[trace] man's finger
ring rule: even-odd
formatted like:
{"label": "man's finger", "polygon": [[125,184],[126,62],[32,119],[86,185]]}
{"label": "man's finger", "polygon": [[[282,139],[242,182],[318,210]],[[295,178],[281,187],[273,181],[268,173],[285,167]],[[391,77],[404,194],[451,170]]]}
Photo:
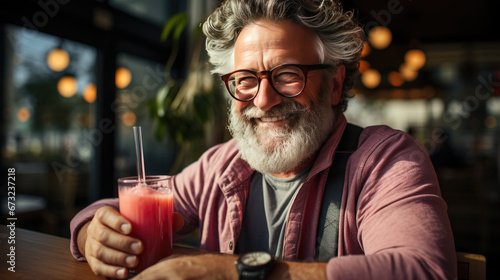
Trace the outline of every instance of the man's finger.
{"label": "man's finger", "polygon": [[118,266],[109,265],[95,258],[91,257],[87,260],[92,270],[96,275],[101,276],[107,277],[109,278],[124,279],[127,277],[129,272],[126,268]]}
{"label": "man's finger", "polygon": [[132,229],[131,223],[117,211],[109,206],[105,206],[97,210],[95,216],[101,223],[114,230],[122,233],[126,235],[130,234]]}
{"label": "man's finger", "polygon": [[133,254],[138,254],[142,253],[143,249],[142,242],[138,239],[122,234],[113,230],[102,224],[98,224],[89,229],[88,236],[94,239],[97,245],[112,248],[126,253]]}
{"label": "man's finger", "polygon": [[89,250],[91,254],[90,255],[95,258],[102,262],[110,265],[128,267],[135,267],[138,263],[138,258],[135,254],[130,254],[111,248],[103,246],[97,242],[94,241],[89,244]]}

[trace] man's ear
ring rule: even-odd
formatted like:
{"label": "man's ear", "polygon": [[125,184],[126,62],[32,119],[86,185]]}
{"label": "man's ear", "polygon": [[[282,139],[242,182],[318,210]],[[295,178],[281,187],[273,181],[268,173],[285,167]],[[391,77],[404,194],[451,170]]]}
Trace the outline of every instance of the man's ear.
{"label": "man's ear", "polygon": [[342,93],[343,84],[345,76],[345,65],[342,64],[337,66],[336,73],[334,77],[332,77],[333,81],[333,84],[331,90],[332,97],[331,100],[331,105],[334,106],[338,105],[340,101]]}

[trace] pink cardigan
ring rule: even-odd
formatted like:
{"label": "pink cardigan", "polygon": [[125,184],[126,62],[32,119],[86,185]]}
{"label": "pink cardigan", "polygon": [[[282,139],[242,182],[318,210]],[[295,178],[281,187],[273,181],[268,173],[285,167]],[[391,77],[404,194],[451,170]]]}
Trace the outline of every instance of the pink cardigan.
{"label": "pink cardigan", "polygon": [[[453,239],[445,202],[441,197],[436,175],[425,150],[409,135],[385,126],[366,127],[360,137],[358,149],[350,158],[346,168],[346,175],[341,207],[338,257],[330,260],[327,265],[327,279],[456,279],[456,259]],[[175,176],[175,211],[181,213],[185,220],[185,226],[178,235],[200,228],[201,236],[200,245],[202,249],[232,254],[239,236],[250,180],[254,171],[241,159],[236,141],[232,140],[209,150],[197,161]],[[347,123],[343,114],[334,124],[337,128],[322,148],[307,178],[299,190],[292,204],[288,218],[284,242],[283,257],[288,260],[314,261],[317,225],[324,187],[335,150]],[[117,198],[95,202],[75,216],[71,223],[72,240],[71,250],[76,259],[84,260],[77,248],[76,237],[79,228],[92,217],[96,210],[104,205],[110,205],[117,208]]]}

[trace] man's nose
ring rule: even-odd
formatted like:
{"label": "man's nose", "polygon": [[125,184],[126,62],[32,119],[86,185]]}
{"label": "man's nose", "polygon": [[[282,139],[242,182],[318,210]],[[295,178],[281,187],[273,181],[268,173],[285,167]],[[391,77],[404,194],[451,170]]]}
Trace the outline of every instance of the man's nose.
{"label": "man's nose", "polygon": [[257,94],[253,100],[254,105],[263,111],[267,111],[276,105],[282,102],[283,97],[276,92],[270,84],[270,80],[266,77],[261,79],[259,90]]}

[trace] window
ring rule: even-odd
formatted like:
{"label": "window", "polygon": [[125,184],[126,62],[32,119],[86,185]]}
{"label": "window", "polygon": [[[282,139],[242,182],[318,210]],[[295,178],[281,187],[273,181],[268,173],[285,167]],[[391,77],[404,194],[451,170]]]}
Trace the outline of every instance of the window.
{"label": "window", "polygon": [[115,140],[115,177],[137,176],[135,149],[133,131],[132,126],[141,126],[142,132],[144,150],[145,170],[147,175],[153,175],[168,174],[172,164],[175,159],[175,145],[167,136],[160,139],[154,138],[154,122],[148,115],[147,105],[150,100],[155,98],[157,90],[164,84],[165,78],[163,74],[165,65],[123,53],[118,55],[117,81],[123,81],[123,84],[118,84],[118,89],[114,108],[116,115],[117,130]]}
{"label": "window", "polygon": [[48,232],[56,232],[57,228],[67,226],[68,216],[75,213],[76,205],[86,203],[90,172],[89,167],[92,161],[93,147],[89,133],[93,128],[95,113],[96,88],[95,83],[96,49],[90,46],[43,33],[32,31],[27,32],[23,27],[7,26],[5,32],[7,36],[4,57],[6,72],[6,87],[3,101],[7,109],[4,113],[5,140],[2,148],[4,165],[16,168],[16,215],[29,214],[34,206],[38,206],[43,212],[42,218],[31,219],[27,217],[19,220],[20,226],[38,223]]}
{"label": "window", "polygon": [[[170,157],[174,157],[175,149],[166,138],[160,141],[153,139],[152,124],[144,106],[148,99],[155,95],[161,80],[147,80],[147,92],[134,104],[145,80],[152,77],[150,73],[144,71],[150,68],[155,72],[160,71],[167,58],[172,43],[160,41],[162,26],[170,16],[184,10],[187,4],[174,1],[151,2],[146,0],[128,9],[132,1],[112,1],[71,1],[52,6],[50,12],[42,1],[9,1],[0,12],[0,71],[3,77],[0,81],[2,115],[0,119],[1,128],[2,168],[16,168],[16,214],[22,215],[21,205],[27,205],[24,218],[18,218],[18,226],[30,229],[68,237],[69,222],[79,210],[95,200],[116,195],[116,178],[123,176],[133,176],[136,170],[132,131],[123,121],[124,108],[135,116],[135,124],[143,127],[143,139],[146,145],[146,166],[148,174],[168,173]],[[120,88],[115,87],[115,70],[126,67],[131,74],[131,81],[126,87]],[[174,70],[182,76],[183,69],[176,69],[186,64],[179,58]],[[4,205],[8,199],[2,199],[2,217],[6,214]]]}

